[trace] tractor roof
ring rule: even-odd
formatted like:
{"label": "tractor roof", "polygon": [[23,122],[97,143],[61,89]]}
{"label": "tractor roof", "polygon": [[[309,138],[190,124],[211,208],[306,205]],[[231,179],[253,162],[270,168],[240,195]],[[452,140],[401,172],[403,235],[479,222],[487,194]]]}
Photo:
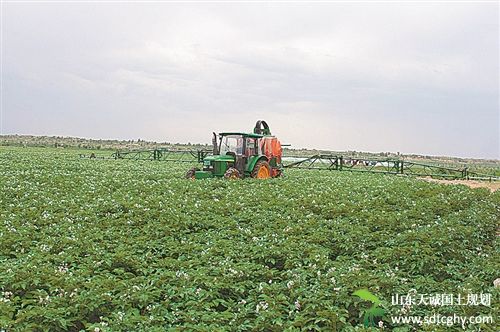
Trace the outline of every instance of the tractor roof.
{"label": "tractor roof", "polygon": [[233,132],[222,132],[224,133],[219,133],[220,136],[238,135],[240,135],[244,137],[259,138],[265,137],[266,135],[257,134],[253,133],[249,133]]}

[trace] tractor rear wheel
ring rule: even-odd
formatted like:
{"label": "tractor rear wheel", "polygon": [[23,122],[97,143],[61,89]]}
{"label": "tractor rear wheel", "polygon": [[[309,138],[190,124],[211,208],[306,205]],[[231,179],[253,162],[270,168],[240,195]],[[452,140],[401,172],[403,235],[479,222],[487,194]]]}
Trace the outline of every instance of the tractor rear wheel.
{"label": "tractor rear wheel", "polygon": [[228,168],[224,174],[224,178],[227,179],[238,179],[242,176],[241,175],[237,168],[231,167],[229,168]]}
{"label": "tractor rear wheel", "polygon": [[254,168],[251,175],[254,178],[265,179],[270,178],[271,175],[269,163],[266,161],[262,160],[258,162],[257,163]]}
{"label": "tractor rear wheel", "polygon": [[185,175],[185,178],[188,179],[195,179],[195,172],[200,170],[197,168],[193,168],[189,170],[188,170]]}

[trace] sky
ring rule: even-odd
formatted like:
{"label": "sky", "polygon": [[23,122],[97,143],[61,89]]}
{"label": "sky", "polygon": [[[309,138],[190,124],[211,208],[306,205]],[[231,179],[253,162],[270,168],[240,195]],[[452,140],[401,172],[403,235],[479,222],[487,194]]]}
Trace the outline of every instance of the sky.
{"label": "sky", "polygon": [[283,142],[297,148],[411,153],[500,159],[499,69],[499,6],[498,2],[400,3],[375,2],[355,3],[160,3],[4,2],[1,9],[2,63],[1,134],[51,135],[111,139],[142,139],[161,142],[210,143],[212,131],[251,131],[257,119],[267,120],[272,132]]}

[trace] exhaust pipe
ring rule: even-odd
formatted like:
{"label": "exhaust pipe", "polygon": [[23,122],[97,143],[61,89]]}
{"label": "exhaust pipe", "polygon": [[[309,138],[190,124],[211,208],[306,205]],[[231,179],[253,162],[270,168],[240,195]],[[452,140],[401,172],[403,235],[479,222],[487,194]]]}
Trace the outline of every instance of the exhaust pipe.
{"label": "exhaust pipe", "polygon": [[217,155],[219,150],[218,148],[217,141],[217,136],[215,132],[213,132],[212,145],[213,143],[213,155]]}

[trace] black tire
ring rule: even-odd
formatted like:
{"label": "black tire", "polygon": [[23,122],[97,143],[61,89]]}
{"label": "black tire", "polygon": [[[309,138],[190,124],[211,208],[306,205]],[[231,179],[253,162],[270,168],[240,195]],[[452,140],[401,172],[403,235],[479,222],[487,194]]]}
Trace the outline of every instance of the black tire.
{"label": "black tire", "polygon": [[274,176],[275,178],[282,177],[283,177],[283,171],[282,169],[278,169],[275,176]]}
{"label": "black tire", "polygon": [[185,175],[185,178],[188,179],[195,179],[195,172],[199,170],[198,168],[193,168],[189,170],[188,170]]}
{"label": "black tire", "polygon": [[227,179],[237,179],[241,178],[241,174],[236,168],[232,167],[229,167],[224,174],[224,178]]}
{"label": "black tire", "polygon": [[[271,176],[271,170],[270,166],[268,162],[264,160],[262,160],[257,162],[251,174],[251,177],[254,178],[270,178]],[[259,174],[259,172],[261,168],[266,168],[267,170],[267,177],[261,177]]]}

